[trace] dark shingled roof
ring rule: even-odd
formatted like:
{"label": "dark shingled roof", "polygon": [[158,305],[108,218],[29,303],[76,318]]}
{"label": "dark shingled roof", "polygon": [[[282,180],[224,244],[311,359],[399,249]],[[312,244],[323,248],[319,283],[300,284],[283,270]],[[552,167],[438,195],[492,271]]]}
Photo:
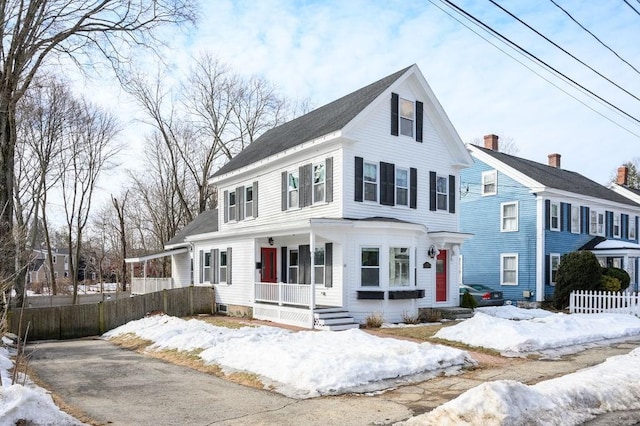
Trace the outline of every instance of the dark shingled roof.
{"label": "dark shingled roof", "polygon": [[217,171],[213,176],[220,176],[306,142],[341,129],[411,67],[407,67],[339,99],[286,123],[267,131]]}
{"label": "dark shingled roof", "polygon": [[218,212],[217,208],[212,210],[208,210],[201,213],[192,221],[188,224],[171,239],[165,245],[171,245],[183,243],[186,239],[189,236],[218,231]]}
{"label": "dark shingled roof", "polygon": [[628,205],[638,207],[638,204],[596,182],[589,179],[581,174],[514,156],[489,149],[479,146],[474,147],[487,154],[542,184],[546,187],[565,191]]}

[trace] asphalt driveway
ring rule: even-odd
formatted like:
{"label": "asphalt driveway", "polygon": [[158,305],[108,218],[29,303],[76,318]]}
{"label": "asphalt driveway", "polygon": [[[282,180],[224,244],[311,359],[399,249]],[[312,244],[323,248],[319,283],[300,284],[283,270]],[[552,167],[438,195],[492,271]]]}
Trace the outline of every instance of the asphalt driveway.
{"label": "asphalt driveway", "polygon": [[30,365],[49,390],[55,391],[66,403],[79,409],[98,424],[125,425],[299,425],[355,425],[388,424],[410,417],[411,411],[401,403],[373,398],[348,396],[319,398],[307,400],[295,400],[275,393],[246,387],[206,374],[123,349],[107,341],[98,338],[34,343],[29,346],[33,353]]}

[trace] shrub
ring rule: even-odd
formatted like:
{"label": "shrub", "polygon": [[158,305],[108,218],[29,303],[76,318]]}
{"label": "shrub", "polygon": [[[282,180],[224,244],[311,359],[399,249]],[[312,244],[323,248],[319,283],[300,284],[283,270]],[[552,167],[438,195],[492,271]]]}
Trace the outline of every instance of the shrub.
{"label": "shrub", "polygon": [[405,311],[403,311],[402,316],[403,323],[408,324],[417,324],[420,322],[419,315],[416,313],[412,313]]}
{"label": "shrub", "polygon": [[630,276],[625,270],[618,268],[610,267],[612,268],[603,268],[602,273],[607,276],[617,279],[620,283],[620,289],[615,291],[624,291],[629,287],[630,283]]}
{"label": "shrub", "polygon": [[609,275],[603,275],[601,278],[601,282],[600,287],[602,291],[616,292],[620,291],[621,287],[621,285],[620,280]]}
{"label": "shrub", "polygon": [[383,317],[381,313],[373,313],[366,317],[366,326],[370,328],[380,328],[382,325],[384,321]]}
{"label": "shrub", "polygon": [[475,299],[469,292],[470,291],[465,291],[465,292],[462,297],[461,302],[461,307],[468,308],[475,310],[475,309],[478,305],[477,301]]}
{"label": "shrub", "polygon": [[421,322],[425,322],[429,323],[434,322],[440,322],[442,318],[442,314],[439,310],[429,308],[431,309],[426,309],[421,311],[419,315],[419,319]]}
{"label": "shrub", "polygon": [[570,293],[575,290],[599,290],[602,276],[602,269],[596,257],[592,252],[586,251],[570,252],[562,256],[556,275],[556,283],[554,297],[554,308],[561,309],[568,306]]}

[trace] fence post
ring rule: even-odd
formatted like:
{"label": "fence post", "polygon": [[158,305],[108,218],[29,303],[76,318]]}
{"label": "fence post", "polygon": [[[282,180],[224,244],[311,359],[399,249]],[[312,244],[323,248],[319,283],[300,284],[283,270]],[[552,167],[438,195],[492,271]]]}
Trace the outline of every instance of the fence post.
{"label": "fence post", "polygon": [[99,302],[98,308],[99,310],[99,331],[101,335],[105,333],[106,331],[105,321],[104,314],[104,302]]}
{"label": "fence post", "polygon": [[164,313],[169,315],[168,311],[167,313],[168,305],[168,296],[166,288],[165,290],[162,290],[163,307],[163,311]]}
{"label": "fence post", "polygon": [[188,293],[189,301],[189,307],[190,315],[193,316],[194,314],[194,308],[193,304],[194,294],[193,295],[194,288],[193,286],[189,286],[189,295]]}

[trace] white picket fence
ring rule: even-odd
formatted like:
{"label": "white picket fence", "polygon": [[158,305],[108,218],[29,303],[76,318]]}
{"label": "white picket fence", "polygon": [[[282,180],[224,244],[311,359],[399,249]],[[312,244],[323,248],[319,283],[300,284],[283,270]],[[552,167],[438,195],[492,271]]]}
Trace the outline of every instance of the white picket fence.
{"label": "white picket fence", "polygon": [[581,290],[570,293],[570,306],[569,308],[571,313],[620,313],[640,316],[640,293],[630,292],[586,291]]}

